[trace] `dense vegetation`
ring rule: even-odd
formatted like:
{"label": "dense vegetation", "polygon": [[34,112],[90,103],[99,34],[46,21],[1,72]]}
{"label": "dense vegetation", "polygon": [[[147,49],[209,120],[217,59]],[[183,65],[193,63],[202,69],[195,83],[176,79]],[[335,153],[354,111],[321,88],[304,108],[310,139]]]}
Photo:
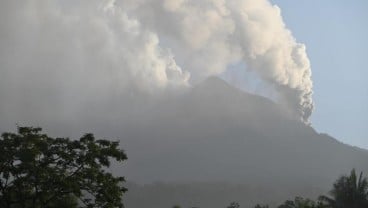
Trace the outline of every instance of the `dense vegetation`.
{"label": "dense vegetation", "polygon": [[126,189],[121,185],[124,181],[124,177],[115,177],[107,171],[112,158],[120,162],[127,159],[125,153],[118,148],[119,143],[106,140],[96,140],[92,134],[86,134],[78,140],[71,140],[67,138],[53,138],[41,133],[41,128],[23,127],[19,127],[17,133],[3,133],[0,140],[0,207],[10,208],[77,207],[86,207],[90,208],[95,207],[123,207],[122,196]]}
{"label": "dense vegetation", "polygon": [[[86,134],[78,140],[71,140],[67,138],[53,138],[41,133],[42,128],[24,127],[18,127],[18,133],[3,133],[0,139],[0,207],[9,208],[40,208],[47,207],[52,208],[71,207],[104,207],[108,208],[123,207],[122,197],[126,189],[122,183],[126,180],[122,177],[116,177],[107,171],[112,159],[121,162],[127,159],[126,153],[118,148],[120,143],[107,140],[96,140],[92,134]],[[328,196],[321,195],[317,201],[300,197],[291,200],[287,200],[276,208],[368,208],[368,181],[361,172],[358,177],[354,168],[349,175],[345,175],[338,178]],[[225,208],[241,208],[238,202],[233,202]],[[269,208],[269,205],[257,205],[253,208]],[[178,204],[173,208],[181,208]]]}

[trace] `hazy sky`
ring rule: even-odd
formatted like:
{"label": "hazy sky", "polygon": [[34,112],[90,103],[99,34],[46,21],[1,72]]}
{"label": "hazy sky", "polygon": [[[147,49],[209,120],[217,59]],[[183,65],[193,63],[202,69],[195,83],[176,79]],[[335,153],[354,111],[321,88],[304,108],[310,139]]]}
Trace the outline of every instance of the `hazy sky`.
{"label": "hazy sky", "polygon": [[346,143],[366,148],[368,148],[368,83],[366,80],[368,73],[367,69],[368,47],[368,1],[363,0],[345,1],[338,1],[328,0],[320,1],[316,0],[312,1],[308,0],[299,1],[279,0],[272,0],[273,3],[278,5],[281,9],[284,20],[288,28],[290,28],[297,40],[306,44],[307,48],[307,52],[311,62],[312,70],[312,76],[314,84],[314,94],[315,110],[311,118],[314,127],[321,132],[325,132],[333,136]]}

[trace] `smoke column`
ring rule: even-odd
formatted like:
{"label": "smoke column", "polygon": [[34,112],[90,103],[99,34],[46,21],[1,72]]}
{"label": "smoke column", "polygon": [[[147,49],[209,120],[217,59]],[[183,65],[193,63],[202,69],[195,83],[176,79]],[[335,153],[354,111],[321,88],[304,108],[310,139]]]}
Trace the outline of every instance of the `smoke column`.
{"label": "smoke column", "polygon": [[[255,72],[266,82],[271,84],[279,94],[279,102],[306,124],[313,109],[311,72],[305,46],[297,42],[283,22],[280,9],[266,0],[78,0],[25,1],[13,0],[5,0],[0,3],[0,98],[3,102],[0,111],[0,116],[8,116],[6,112],[14,112],[16,108],[20,109],[31,106],[42,110],[46,98],[49,104],[58,106],[71,114],[80,106],[100,95],[100,100],[105,100],[118,95],[123,97],[134,89],[151,93],[170,88],[185,88],[210,76],[222,74],[231,65],[243,62],[247,69]],[[42,105],[24,102],[31,99],[38,100]],[[3,100],[9,100],[9,106]]]}
{"label": "smoke column", "polygon": [[220,74],[226,70],[229,65],[244,62],[249,70],[255,71],[262,79],[275,87],[279,94],[279,101],[296,116],[307,123],[313,109],[311,72],[309,60],[306,53],[305,45],[296,42],[290,31],[285,26],[279,8],[270,4],[267,0],[148,0],[134,1],[129,0],[120,2],[123,6],[128,8],[129,13],[135,16],[145,25],[157,34],[173,52],[179,65],[190,72],[193,80],[200,79],[207,76]]}

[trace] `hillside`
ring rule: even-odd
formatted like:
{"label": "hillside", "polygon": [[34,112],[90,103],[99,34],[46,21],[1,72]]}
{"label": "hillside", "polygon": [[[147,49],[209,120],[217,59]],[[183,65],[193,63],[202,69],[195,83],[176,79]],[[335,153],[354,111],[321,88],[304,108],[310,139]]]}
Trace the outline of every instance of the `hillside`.
{"label": "hillside", "polygon": [[[179,195],[176,201],[195,200],[203,207],[217,205],[222,202],[226,204],[230,199],[244,202],[261,201],[274,202],[294,195],[304,195],[312,197],[327,191],[335,179],[342,174],[348,173],[354,167],[368,173],[368,151],[343,144],[325,134],[319,134],[312,128],[291,118],[278,106],[274,102],[262,97],[246,93],[234,88],[218,78],[210,78],[179,97],[169,97],[155,106],[144,112],[144,116],[123,128],[124,138],[122,142],[127,150],[129,158],[128,164],[123,172],[127,177],[128,181],[144,184],[160,181],[165,184],[143,186],[133,185],[127,199],[129,207],[136,207],[143,201],[135,199],[143,194],[152,207],[168,206],[161,197],[149,198],[156,193],[171,193],[171,191],[165,192],[165,189],[174,190]],[[155,202],[164,204],[155,206]],[[206,202],[207,198],[214,203]],[[251,190],[257,190],[255,195]],[[198,198],[201,194],[206,196]]]}

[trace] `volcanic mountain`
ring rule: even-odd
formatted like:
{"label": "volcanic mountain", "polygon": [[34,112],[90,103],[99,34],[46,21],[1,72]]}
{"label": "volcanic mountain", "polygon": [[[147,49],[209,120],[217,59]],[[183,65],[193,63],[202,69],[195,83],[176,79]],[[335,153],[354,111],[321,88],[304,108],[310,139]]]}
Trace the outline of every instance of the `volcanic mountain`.
{"label": "volcanic mountain", "polygon": [[311,127],[292,118],[285,110],[269,99],[248,93],[233,87],[221,79],[212,77],[179,96],[168,97],[144,112],[133,123],[123,126],[124,136],[122,143],[129,156],[128,164],[122,172],[127,176],[127,180],[138,184],[130,184],[131,190],[127,195],[127,204],[131,207],[167,207],[177,203],[187,206],[210,207],[223,207],[232,200],[248,204],[259,202],[276,203],[296,195],[311,197],[327,193],[335,179],[343,174],[347,174],[353,167],[368,174],[368,151],[341,143],[327,134],[320,134]]}

